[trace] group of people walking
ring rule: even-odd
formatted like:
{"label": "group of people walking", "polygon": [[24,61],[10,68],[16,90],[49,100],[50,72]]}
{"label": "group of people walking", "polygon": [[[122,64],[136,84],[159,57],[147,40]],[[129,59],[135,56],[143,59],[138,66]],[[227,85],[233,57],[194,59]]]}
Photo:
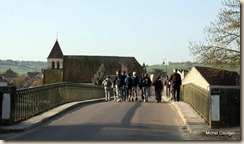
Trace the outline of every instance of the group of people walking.
{"label": "group of people walking", "polygon": [[[101,84],[104,85],[105,95],[105,101],[111,101],[111,92],[114,92],[114,101],[120,102],[123,101],[129,101],[127,102],[133,101],[137,101],[138,99],[138,94],[139,88],[141,91],[141,98],[144,102],[148,102],[148,99],[151,94],[151,86],[154,86],[155,94],[155,98],[157,103],[162,101],[161,96],[162,98],[162,92],[164,88],[164,84],[166,85],[166,90],[166,94],[170,94],[167,91],[171,89],[171,91],[175,94],[177,93],[175,100],[179,101],[179,93],[180,85],[179,87],[178,84],[181,84],[181,80],[180,75],[177,75],[177,69],[175,74],[174,72],[169,79],[168,77],[168,79],[173,82],[170,84],[170,82],[166,82],[167,78],[166,79],[164,83],[158,75],[155,80],[152,82],[148,74],[143,74],[140,78],[137,76],[135,71],[134,71],[131,76],[131,72],[126,75],[125,71],[121,72],[122,71],[117,71],[114,80],[111,80],[110,76],[107,76],[105,80]],[[168,88],[168,84],[173,85],[174,86]],[[179,83],[179,79],[180,77],[180,81]],[[176,85],[175,85],[173,84],[177,84],[177,87]]]}

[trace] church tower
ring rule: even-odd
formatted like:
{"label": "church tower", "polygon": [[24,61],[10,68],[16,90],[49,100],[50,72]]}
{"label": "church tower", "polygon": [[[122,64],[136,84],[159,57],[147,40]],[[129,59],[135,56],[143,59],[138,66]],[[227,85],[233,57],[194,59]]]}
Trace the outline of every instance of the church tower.
{"label": "church tower", "polygon": [[47,56],[48,65],[48,69],[62,69],[63,67],[63,55],[62,51],[58,42],[58,40],[56,40],[56,41],[48,57]]}

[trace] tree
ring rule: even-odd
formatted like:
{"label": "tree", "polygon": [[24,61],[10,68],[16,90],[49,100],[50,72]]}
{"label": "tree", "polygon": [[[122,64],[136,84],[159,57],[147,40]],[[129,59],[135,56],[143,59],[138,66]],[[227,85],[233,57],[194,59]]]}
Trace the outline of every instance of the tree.
{"label": "tree", "polygon": [[15,72],[10,68],[8,69],[2,73],[4,75],[2,76],[11,75],[11,77],[18,77],[18,73]]}
{"label": "tree", "polygon": [[201,63],[213,65],[216,68],[222,69],[226,67],[226,66],[235,67],[235,68],[240,66],[240,56],[241,58],[240,49],[240,1],[238,0],[226,0],[222,3],[225,7],[224,9],[220,9],[220,11],[217,16],[217,20],[213,22],[210,23],[210,26],[207,26],[204,30],[205,34],[207,35],[206,37],[206,41],[204,42],[190,42],[190,44],[189,48],[191,53],[195,56],[196,56],[196,61]]}
{"label": "tree", "polygon": [[101,85],[103,80],[106,78],[106,73],[104,64],[102,63],[98,69],[98,70],[92,79],[92,83],[94,83],[96,85]]}
{"label": "tree", "polygon": [[153,70],[153,74],[158,75],[156,76],[160,76],[164,75],[165,77],[166,74],[167,73],[162,70],[164,69],[155,68],[151,69]]}

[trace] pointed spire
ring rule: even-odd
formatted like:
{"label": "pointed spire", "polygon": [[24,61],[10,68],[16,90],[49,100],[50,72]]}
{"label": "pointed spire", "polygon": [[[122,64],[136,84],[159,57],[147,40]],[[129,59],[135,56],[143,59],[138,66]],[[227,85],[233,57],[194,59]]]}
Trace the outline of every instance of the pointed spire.
{"label": "pointed spire", "polygon": [[63,58],[63,54],[58,42],[58,39],[57,39],[48,57],[49,58]]}
{"label": "pointed spire", "polygon": [[56,41],[58,41],[58,31],[56,34]]}

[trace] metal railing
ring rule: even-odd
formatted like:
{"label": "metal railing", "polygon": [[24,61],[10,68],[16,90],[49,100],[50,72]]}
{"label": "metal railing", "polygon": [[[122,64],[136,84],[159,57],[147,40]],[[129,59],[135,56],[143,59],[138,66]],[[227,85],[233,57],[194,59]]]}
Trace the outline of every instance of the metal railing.
{"label": "metal railing", "polygon": [[88,85],[84,84],[72,83],[63,82],[65,83],[59,83],[46,85],[30,88],[23,89],[19,89],[16,91],[15,106],[14,114],[13,118],[14,118],[13,122],[18,122],[24,120],[41,113],[68,102],[80,101],[85,100],[91,99],[102,98],[104,97],[104,90],[102,86]]}

